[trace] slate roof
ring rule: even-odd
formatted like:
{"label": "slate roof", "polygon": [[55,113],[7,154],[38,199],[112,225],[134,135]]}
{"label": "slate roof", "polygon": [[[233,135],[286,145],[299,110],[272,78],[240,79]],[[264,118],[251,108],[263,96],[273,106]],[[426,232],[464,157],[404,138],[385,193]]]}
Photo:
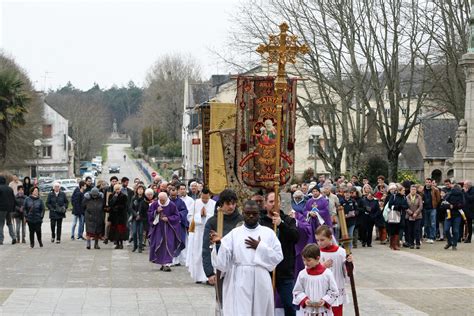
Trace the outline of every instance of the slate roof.
{"label": "slate roof", "polygon": [[[425,159],[442,158],[453,158],[455,135],[458,125],[457,120],[453,119],[431,119],[421,121],[422,142],[423,140],[426,150],[426,154]],[[451,142],[448,143],[449,138],[451,138]]]}
{"label": "slate roof", "polygon": [[411,170],[415,171],[424,170],[424,163],[422,155],[417,144],[418,143],[406,143],[399,157],[399,169],[406,170]]}

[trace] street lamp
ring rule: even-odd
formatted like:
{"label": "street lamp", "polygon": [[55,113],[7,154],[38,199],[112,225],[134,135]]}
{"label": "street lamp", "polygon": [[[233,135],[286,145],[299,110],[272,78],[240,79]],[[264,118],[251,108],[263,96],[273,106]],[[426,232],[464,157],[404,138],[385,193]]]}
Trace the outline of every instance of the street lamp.
{"label": "street lamp", "polygon": [[40,148],[41,150],[42,143],[40,139],[35,139],[33,143],[34,146],[36,150],[36,166],[35,170],[36,182],[40,181],[39,180],[39,172],[38,168],[39,162],[38,163],[40,152]]}
{"label": "street lamp", "polygon": [[315,125],[313,125],[309,127],[309,135],[310,137],[313,141],[313,146],[314,166],[314,175],[316,178],[317,160],[317,149],[319,142],[320,137],[323,135],[323,131],[322,127]]}

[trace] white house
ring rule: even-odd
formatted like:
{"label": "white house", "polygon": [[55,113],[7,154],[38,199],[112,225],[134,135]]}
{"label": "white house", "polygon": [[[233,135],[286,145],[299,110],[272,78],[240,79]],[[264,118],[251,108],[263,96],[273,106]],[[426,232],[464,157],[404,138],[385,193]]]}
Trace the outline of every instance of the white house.
{"label": "white house", "polygon": [[42,128],[42,132],[41,145],[36,147],[36,161],[32,162],[33,165],[31,175],[36,177],[36,165],[40,177],[65,178],[70,178],[74,176],[74,141],[69,135],[69,121],[49,104],[43,101],[43,112],[44,120]]}

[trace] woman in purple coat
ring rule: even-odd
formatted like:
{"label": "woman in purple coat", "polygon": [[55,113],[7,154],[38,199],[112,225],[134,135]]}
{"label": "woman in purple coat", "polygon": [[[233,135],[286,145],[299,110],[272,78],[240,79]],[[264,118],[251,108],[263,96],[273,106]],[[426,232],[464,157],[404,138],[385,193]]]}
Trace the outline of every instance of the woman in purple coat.
{"label": "woman in purple coat", "polygon": [[180,228],[180,215],[175,204],[170,200],[165,192],[161,192],[158,196],[158,200],[151,204],[148,211],[150,247],[150,251],[149,258],[151,262],[163,265],[159,270],[170,272],[173,258],[178,255],[181,248],[182,241],[179,236]]}

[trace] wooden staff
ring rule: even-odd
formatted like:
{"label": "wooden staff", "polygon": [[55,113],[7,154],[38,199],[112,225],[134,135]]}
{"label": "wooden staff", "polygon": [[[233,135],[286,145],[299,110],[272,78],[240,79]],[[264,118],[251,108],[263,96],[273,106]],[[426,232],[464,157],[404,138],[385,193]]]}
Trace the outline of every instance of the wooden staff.
{"label": "wooden staff", "polygon": [[[351,255],[350,245],[352,240],[349,236],[346,222],[344,209],[341,205],[338,208],[339,225],[341,230],[341,237],[343,237],[339,240],[343,245],[347,255]],[[353,271],[354,267],[352,262],[345,261],[345,264],[348,276],[349,276],[350,280],[352,296],[353,297],[355,316],[359,316],[359,310],[357,296],[355,283]]]}

